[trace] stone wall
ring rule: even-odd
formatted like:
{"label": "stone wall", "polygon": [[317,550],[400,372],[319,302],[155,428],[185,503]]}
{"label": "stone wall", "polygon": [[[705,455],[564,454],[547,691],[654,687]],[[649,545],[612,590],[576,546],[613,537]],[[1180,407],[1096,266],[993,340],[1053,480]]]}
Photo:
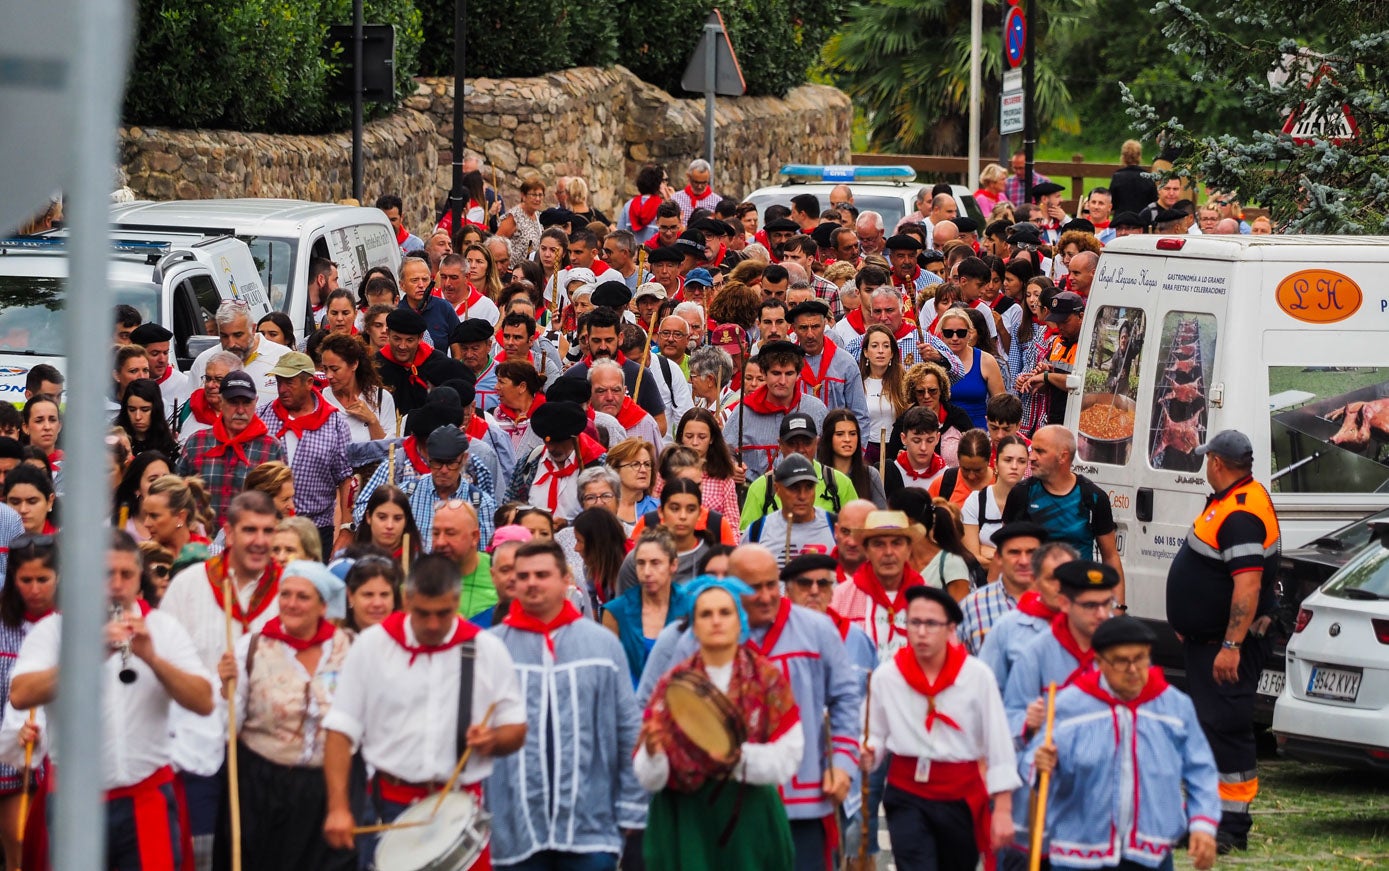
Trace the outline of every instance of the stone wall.
{"label": "stone wall", "polygon": [[[686,163],[704,152],[704,99],[677,99],[619,66],[608,69],[578,68],[527,79],[475,79],[465,82],[467,150],[487,157],[486,181],[493,184],[492,169],[508,203],[516,202],[519,179],[536,174],[550,187],[560,175],[582,175],[593,192],[593,205],[612,216],[621,202],[634,193],[635,174],[646,161],[662,163],[676,188],[683,186]],[[849,163],[853,106],[846,94],[828,86],[806,85],[793,90],[783,99],[761,97],[719,98],[716,102],[715,190],[738,196],[777,181],[775,172],[783,163]],[[417,92],[405,105],[433,116],[438,131],[439,169],[436,199],[441,208],[451,183],[453,84],[451,79],[420,79]]]}
{"label": "stone wall", "polygon": [[[273,197],[332,202],[352,197],[351,131],[318,136],[247,133],[219,130],[183,130],[159,128],[121,127],[120,153],[127,184],[137,198],[153,200],[246,197]],[[433,120],[420,112],[404,109],[365,125],[363,188],[368,205],[379,192],[400,193],[405,204],[407,225],[417,230],[433,224],[434,183],[439,159]]]}

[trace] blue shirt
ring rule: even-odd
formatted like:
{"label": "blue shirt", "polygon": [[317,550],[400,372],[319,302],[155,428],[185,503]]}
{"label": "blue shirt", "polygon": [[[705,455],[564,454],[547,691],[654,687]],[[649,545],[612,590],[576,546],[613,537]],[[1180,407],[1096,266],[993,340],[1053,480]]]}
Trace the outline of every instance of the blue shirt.
{"label": "blue shirt", "polygon": [[1010,492],[1003,511],[1004,524],[1025,520],[1043,525],[1048,531],[1050,541],[1061,541],[1074,547],[1083,559],[1096,559],[1095,540],[1116,530],[1109,497],[1087,478],[1077,475],[1075,484],[1067,493],[1058,495],[1049,492],[1041,481],[1034,478],[1024,480]]}
{"label": "blue shirt", "polygon": [[[426,293],[423,308],[417,312],[424,318],[433,347],[448,355],[449,337],[453,328],[460,323],[454,307],[441,298]],[[398,308],[413,308],[405,296],[398,304]]]}

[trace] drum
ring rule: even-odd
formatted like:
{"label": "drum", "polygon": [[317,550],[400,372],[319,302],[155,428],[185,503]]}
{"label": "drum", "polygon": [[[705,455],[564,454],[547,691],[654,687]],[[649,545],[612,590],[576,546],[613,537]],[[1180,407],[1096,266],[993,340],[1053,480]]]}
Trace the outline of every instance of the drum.
{"label": "drum", "polygon": [[474,796],[466,792],[449,792],[435,815],[434,810],[439,798],[438,794],[431,795],[409,807],[395,822],[409,825],[386,831],[380,837],[374,860],[377,871],[465,871],[478,859],[490,839],[490,815],[482,809]]}
{"label": "drum", "polygon": [[740,713],[729,699],[702,673],[695,671],[684,671],[671,678],[665,690],[665,703],[678,733],[675,738],[701,752],[691,752],[692,757],[711,773],[726,772],[730,766],[713,761],[717,759],[729,760],[746,740],[746,727]]}

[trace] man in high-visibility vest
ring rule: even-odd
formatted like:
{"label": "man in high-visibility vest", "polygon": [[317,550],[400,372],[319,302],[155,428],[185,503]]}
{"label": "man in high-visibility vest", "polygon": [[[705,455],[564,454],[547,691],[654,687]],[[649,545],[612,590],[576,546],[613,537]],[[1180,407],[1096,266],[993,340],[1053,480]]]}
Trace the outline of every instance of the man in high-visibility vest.
{"label": "man in high-visibility vest", "polygon": [[1273,610],[1273,588],[1280,552],[1279,524],[1267,490],[1252,478],[1253,452],[1250,440],[1237,430],[1220,431],[1195,452],[1206,457],[1206,477],[1215,491],[1195,520],[1170,569],[1167,584],[1167,620],[1182,639],[1189,692],[1217,763],[1222,816],[1216,840],[1221,853],[1245,849],[1251,824],[1250,807],[1258,791],[1253,713],[1258,679],[1269,649],[1264,633]]}

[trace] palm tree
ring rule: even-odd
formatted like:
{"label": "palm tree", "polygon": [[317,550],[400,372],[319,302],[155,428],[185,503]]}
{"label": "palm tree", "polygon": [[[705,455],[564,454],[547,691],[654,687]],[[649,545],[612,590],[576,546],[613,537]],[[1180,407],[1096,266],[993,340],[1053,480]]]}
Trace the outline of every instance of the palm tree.
{"label": "palm tree", "polygon": [[[871,148],[906,153],[962,154],[967,131],[970,39],[969,3],[958,0],[868,0],[851,9],[844,25],[825,47],[826,72],[834,83],[849,93],[866,117]],[[1054,0],[1045,7],[1029,3],[1029,26],[1037,27],[1036,106],[1039,132],[1055,121],[1067,121],[1070,96],[1055,64],[1047,60],[1069,41],[1096,6],[1096,0]],[[999,76],[1003,65],[1001,39],[1001,2],[989,0],[982,43],[984,76],[983,129],[987,133],[997,127]]]}

